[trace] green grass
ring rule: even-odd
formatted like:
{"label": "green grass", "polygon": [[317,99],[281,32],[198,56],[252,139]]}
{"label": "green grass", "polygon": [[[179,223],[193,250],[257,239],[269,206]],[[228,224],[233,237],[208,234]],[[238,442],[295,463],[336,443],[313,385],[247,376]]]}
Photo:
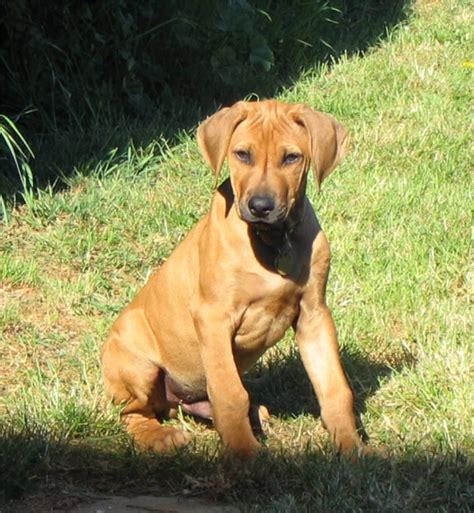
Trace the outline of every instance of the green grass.
{"label": "green grass", "polygon": [[247,469],[220,460],[216,434],[186,417],[177,422],[196,434],[193,445],[172,458],[137,454],[117,421],[117,412],[103,397],[98,354],[113,319],[208,207],[214,181],[198,152],[193,134],[182,134],[172,148],[161,139],[142,147],[132,144],[125,153],[111,152],[106,159],[79,167],[63,192],[39,191],[23,205],[14,209],[0,236],[0,292],[0,416],[0,480],[4,502],[27,497],[8,506],[25,512],[34,493],[52,497],[79,489],[200,495],[237,504],[244,511],[292,512],[309,511],[469,511],[473,504],[473,353],[471,337],[472,262],[470,258],[472,139],[469,122],[473,70],[462,63],[472,58],[472,14],[467,1],[418,2],[408,23],[391,32],[384,41],[361,56],[343,58],[331,67],[309,71],[279,99],[305,103],[333,114],[351,130],[353,151],[325,184],[319,196],[310,183],[309,194],[331,243],[333,258],[328,294],[337,325],[345,365],[357,398],[357,407],[371,444],[387,453],[356,464],[336,459],[316,416],[317,407],[289,334],[249,375],[249,389],[276,414],[265,440],[270,450]]}

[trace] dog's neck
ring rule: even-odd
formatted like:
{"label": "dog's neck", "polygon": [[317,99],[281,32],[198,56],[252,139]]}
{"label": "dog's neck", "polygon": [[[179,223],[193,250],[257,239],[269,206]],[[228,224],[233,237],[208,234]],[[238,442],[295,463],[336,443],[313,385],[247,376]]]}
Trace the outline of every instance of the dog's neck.
{"label": "dog's neck", "polygon": [[305,207],[304,195],[302,199],[297,204],[283,224],[276,226],[272,226],[256,225],[252,226],[252,230],[256,237],[262,244],[268,248],[273,255],[273,265],[276,271],[283,276],[293,275],[297,270],[295,268],[296,260],[293,254],[293,234],[304,217]]}
{"label": "dog's neck", "polygon": [[287,244],[289,243],[289,237],[293,230],[290,230],[284,225],[277,227],[261,227],[256,225],[252,225],[252,230],[258,239],[267,247],[271,250],[278,252]]}

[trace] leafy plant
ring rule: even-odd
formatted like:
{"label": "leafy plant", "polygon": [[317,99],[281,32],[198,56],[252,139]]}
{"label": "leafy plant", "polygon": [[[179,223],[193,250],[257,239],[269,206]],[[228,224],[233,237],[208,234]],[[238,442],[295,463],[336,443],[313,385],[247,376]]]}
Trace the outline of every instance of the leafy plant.
{"label": "leafy plant", "polygon": [[43,2],[6,0],[4,7],[5,16],[0,21],[3,43],[0,47],[0,60],[6,72],[3,80],[5,91],[0,107],[4,112],[17,111],[30,103],[39,110],[39,116],[29,120],[30,126],[75,127],[83,130],[99,117],[114,117],[117,105],[134,115],[148,116],[161,112],[166,113],[175,98],[194,98],[202,105],[213,108],[215,103],[230,101],[249,93],[271,94],[283,75],[299,71],[302,65],[301,55],[310,56],[321,49],[321,41],[338,16],[339,11],[324,0],[285,2],[281,0],[250,2],[246,0],[206,0],[201,2],[144,0],[138,3],[128,0],[109,0],[102,2]]}
{"label": "leafy plant", "polygon": [[8,150],[9,154],[13,160],[18,173],[21,174],[20,162],[27,160],[30,156],[34,157],[33,152],[27,142],[18,129],[13,121],[8,117],[0,113],[0,136]]}
{"label": "leafy plant", "polygon": [[[33,187],[33,176],[32,171],[27,162],[30,157],[34,157],[34,153],[21,133],[14,122],[6,115],[0,114],[0,141],[4,144],[0,144],[0,160],[12,160],[23,187],[23,193],[25,198],[31,195]],[[8,211],[3,196],[0,195],[0,220],[4,220],[8,223]],[[6,154],[2,158],[2,153]]]}

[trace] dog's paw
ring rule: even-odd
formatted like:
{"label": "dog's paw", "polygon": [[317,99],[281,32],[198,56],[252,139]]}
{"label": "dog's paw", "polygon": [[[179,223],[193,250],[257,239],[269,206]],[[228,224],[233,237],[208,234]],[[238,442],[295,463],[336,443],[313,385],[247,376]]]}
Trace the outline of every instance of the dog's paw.
{"label": "dog's paw", "polygon": [[127,430],[133,436],[136,446],[142,450],[150,450],[161,453],[166,452],[174,452],[180,447],[188,444],[191,440],[191,435],[188,433],[174,427],[168,426],[164,426],[154,419],[140,419],[139,421],[135,420],[127,423]]}
{"label": "dog's paw", "polygon": [[166,426],[160,426],[156,431],[155,436],[151,441],[153,445],[149,447],[156,452],[175,452],[178,448],[188,444],[191,440],[191,434],[176,428]]}
{"label": "dog's paw", "polygon": [[355,463],[366,458],[377,457],[384,457],[388,454],[383,450],[379,449],[361,442],[357,445],[351,448],[347,448],[343,451],[339,450],[339,454],[344,457]]}
{"label": "dog's paw", "polygon": [[255,440],[248,443],[244,445],[234,446],[226,445],[224,448],[224,457],[227,459],[238,459],[238,460],[251,462],[255,459],[258,454],[262,449],[261,444]]}
{"label": "dog's paw", "polygon": [[371,445],[363,444],[358,448],[358,458],[376,458],[387,459],[391,457],[390,451],[387,447],[379,446],[375,447]]}

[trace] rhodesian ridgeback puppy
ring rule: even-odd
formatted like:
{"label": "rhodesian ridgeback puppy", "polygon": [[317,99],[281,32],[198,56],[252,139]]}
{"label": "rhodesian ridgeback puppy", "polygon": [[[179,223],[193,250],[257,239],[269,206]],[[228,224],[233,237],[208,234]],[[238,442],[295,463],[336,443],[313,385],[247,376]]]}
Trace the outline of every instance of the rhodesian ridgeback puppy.
{"label": "rhodesian ridgeback puppy", "polygon": [[337,449],[347,454],[359,451],[362,446],[353,411],[353,397],[341,364],[333,319],[325,301],[325,291],[330,262],[329,245],[305,193],[308,171],[312,165],[318,187],[343,157],[347,132],[333,117],[301,105],[294,105],[268,100],[256,102],[239,102],[229,108],[224,108],[203,122],[198,128],[197,139],[204,158],[217,176],[227,158],[230,176],[215,192],[209,212],[201,219],[116,320],[102,352],[103,371],[106,389],[115,402],[124,404],[123,420],[138,446],[160,452],[175,448],[189,442],[189,435],[175,427],[163,425],[160,420],[172,415],[179,404],[185,412],[212,419],[227,452],[242,457],[253,456],[260,446],[251,427],[249,396],[242,382],[242,376],[264,352],[282,338],[288,328],[293,326],[300,354],[319,401],[322,419]]}

